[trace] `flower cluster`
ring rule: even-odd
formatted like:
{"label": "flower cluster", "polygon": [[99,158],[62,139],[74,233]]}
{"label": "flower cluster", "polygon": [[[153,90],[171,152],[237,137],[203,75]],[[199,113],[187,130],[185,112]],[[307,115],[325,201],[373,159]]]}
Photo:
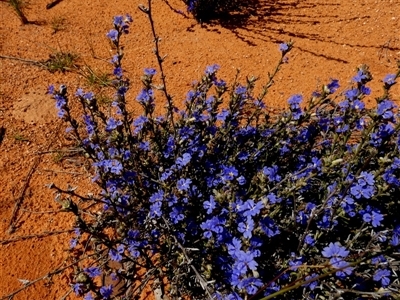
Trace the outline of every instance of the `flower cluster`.
{"label": "flower cluster", "polygon": [[[339,81],[334,79],[313,94],[307,105],[302,105],[303,95],[289,97],[287,112],[272,114],[263,100],[268,84],[258,97],[253,91],[256,79],[249,78],[246,85],[234,84],[230,86],[217,77],[218,64],[207,67],[201,80],[188,92],[183,109],[173,108],[174,115],[154,116],[157,71],[153,68],[145,69],[142,79],[143,87],[136,98],[144,113],[134,118],[126,109],[126,93],[129,87],[121,66],[120,36],[127,31],[132,18],[119,16],[114,18],[114,28],[107,35],[117,50],[112,59],[115,95],[112,110],[99,107],[94,94],[79,89],[75,95],[84,109],[81,123],[70,114],[68,93],[51,90],[61,117],[72,126],[69,130],[80,142],[94,169],[94,181],[102,190],[99,197],[80,198],[86,209],[66,196],[63,207],[76,216],[76,236],[71,245],[75,248],[84,247],[88,260],[76,267],[73,291],[87,299],[105,299],[131,296],[150,280],[168,281],[168,294],[173,298],[188,295],[194,298],[227,299],[270,299],[282,294],[287,299],[302,299],[327,298],[333,293],[353,292],[369,295],[383,290],[388,297],[398,291],[397,273],[400,227],[398,194],[400,190],[400,133],[399,112],[389,93],[400,73],[384,78],[385,97],[378,98],[377,108],[367,109],[363,101],[372,91],[366,86],[372,77],[366,65],[360,66],[353,80],[354,86],[338,95]],[[279,45],[282,56],[273,75],[278,72],[293,44]],[[111,284],[101,285],[99,276],[110,276]],[[341,96],[343,101],[332,101]],[[139,287],[135,280],[140,277]]]}

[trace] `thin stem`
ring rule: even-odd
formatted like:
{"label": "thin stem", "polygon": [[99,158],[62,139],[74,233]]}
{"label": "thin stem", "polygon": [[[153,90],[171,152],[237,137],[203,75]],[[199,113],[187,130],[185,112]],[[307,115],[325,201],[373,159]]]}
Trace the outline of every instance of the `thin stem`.
{"label": "thin stem", "polygon": [[154,53],[157,59],[157,60],[161,75],[162,86],[161,89],[164,94],[166,98],[168,103],[167,108],[167,117],[170,119],[173,129],[175,135],[176,133],[175,125],[173,115],[174,107],[173,103],[172,96],[168,93],[166,83],[166,76],[163,67],[164,57],[161,57],[159,47],[159,42],[160,40],[156,32],[154,23],[152,15],[152,8],[151,10],[152,1],[148,0],[148,8],[141,7],[140,9],[148,15],[153,37],[154,37],[154,42],[155,46]]}

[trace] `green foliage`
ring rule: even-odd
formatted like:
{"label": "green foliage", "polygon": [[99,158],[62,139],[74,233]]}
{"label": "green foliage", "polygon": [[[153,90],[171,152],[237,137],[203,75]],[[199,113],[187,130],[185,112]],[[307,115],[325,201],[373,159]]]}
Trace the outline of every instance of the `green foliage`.
{"label": "green foliage", "polygon": [[76,68],[76,62],[78,58],[78,55],[73,53],[60,51],[52,54],[50,54],[49,59],[44,62],[44,64],[49,71],[53,73],[58,71],[60,72],[71,71],[71,70]]}

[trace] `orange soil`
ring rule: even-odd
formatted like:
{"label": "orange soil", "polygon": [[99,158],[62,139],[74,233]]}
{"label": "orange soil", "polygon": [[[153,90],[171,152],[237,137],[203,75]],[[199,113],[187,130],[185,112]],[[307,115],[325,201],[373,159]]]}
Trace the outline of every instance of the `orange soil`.
{"label": "orange soil", "polygon": [[[161,53],[167,55],[165,65],[169,91],[178,103],[184,99],[192,81],[199,78],[207,65],[217,63],[221,65],[219,76],[232,83],[237,68],[241,68],[241,80],[247,75],[261,75],[259,86],[266,81],[268,71],[272,71],[279,57],[278,44],[292,39],[296,46],[289,55],[289,63],[285,64],[267,98],[267,105],[283,108],[289,95],[301,92],[306,98],[330,78],[339,78],[343,89],[349,86],[356,67],[363,63],[368,64],[375,79],[370,85],[376,97],[380,94],[381,78],[396,70],[396,59],[400,59],[400,2],[396,0],[290,0],[270,1],[260,0],[258,9],[247,18],[236,18],[218,23],[201,25],[191,18],[175,13],[171,8],[186,11],[181,0],[169,0],[170,7],[165,1],[157,0],[152,7],[158,35],[162,38]],[[48,84],[67,84],[71,93],[79,86],[91,89],[83,77],[73,72],[53,74],[37,66],[3,57],[0,61],[0,127],[7,129],[0,147],[0,241],[0,299],[24,285],[18,279],[32,280],[45,275],[65,261],[70,235],[65,233],[41,238],[33,238],[6,243],[4,241],[32,234],[69,229],[73,221],[68,214],[53,212],[59,209],[52,192],[44,185],[53,182],[61,187],[78,186],[78,192],[84,193],[96,190],[90,183],[90,175],[83,160],[75,155],[63,157],[53,152],[39,153],[50,150],[70,149],[73,143],[65,139],[64,125],[56,118],[53,100],[45,94]],[[30,1],[25,13],[31,24],[22,25],[5,0],[0,2],[0,55],[17,57],[37,61],[49,59],[49,54],[59,51],[79,54],[79,65],[90,65],[95,70],[109,71],[109,64],[93,58],[93,54],[106,60],[110,57],[110,45],[104,34],[111,28],[112,16],[129,13],[135,18],[129,35],[123,37],[125,52],[124,66],[131,81],[130,99],[134,99],[140,88],[140,76],[145,67],[156,67],[149,24],[146,16],[137,8],[144,0],[101,1],[64,0],[51,9],[45,10],[49,0]],[[14,299],[60,299],[69,289],[67,276],[62,274],[40,282],[17,294]],[[16,213],[15,232],[8,232],[15,204],[20,199],[22,203]],[[400,100],[400,84],[391,92],[395,101]],[[54,32],[54,26],[62,18],[61,31]],[[129,107],[136,112],[140,108],[132,101]],[[373,96],[368,103],[373,104]]]}

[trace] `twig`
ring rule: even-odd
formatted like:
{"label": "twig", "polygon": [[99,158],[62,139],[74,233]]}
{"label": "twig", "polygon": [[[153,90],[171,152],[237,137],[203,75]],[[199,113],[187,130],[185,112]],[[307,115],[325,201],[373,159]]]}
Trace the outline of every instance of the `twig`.
{"label": "twig", "polygon": [[33,238],[41,238],[55,235],[59,234],[73,232],[74,230],[72,229],[68,229],[70,230],[53,231],[40,233],[38,234],[34,234],[23,236],[19,236],[11,239],[5,240],[0,240],[0,245],[4,245],[15,242],[20,241],[21,241]]}
{"label": "twig", "polygon": [[41,214],[56,213],[63,212],[65,211],[59,210],[43,211],[34,211],[26,209],[20,209],[23,211],[28,213],[37,214]]}
{"label": "twig", "polygon": [[58,153],[63,152],[61,153],[67,152],[76,153],[83,152],[83,150],[78,148],[74,148],[70,149],[65,149],[55,150],[39,151],[33,153],[33,154],[38,155],[47,154]]}
{"label": "twig", "polygon": [[154,43],[155,47],[154,49],[154,53],[157,59],[161,75],[162,86],[161,89],[165,96],[167,100],[168,105],[167,106],[167,112],[171,122],[173,128],[174,134],[176,134],[176,130],[173,115],[174,108],[172,96],[168,93],[166,83],[166,76],[163,67],[163,63],[166,56],[162,57],[161,58],[159,46],[160,39],[156,32],[154,23],[152,15],[152,10],[151,6],[152,4],[152,0],[148,0],[148,8],[144,7],[143,5],[139,5],[139,9],[143,12],[148,15],[153,37],[154,37]]}
{"label": "twig", "polygon": [[172,6],[169,2],[168,0],[164,0],[164,1],[169,8],[176,13],[181,15],[187,19],[189,19],[189,18],[183,11],[176,9],[173,7]]}
{"label": "twig", "polygon": [[46,5],[46,9],[50,9],[57,5],[58,4],[64,0],[56,0],[54,1],[53,1],[49,3]]}
{"label": "twig", "polygon": [[10,56],[0,55],[0,58],[5,59],[15,60],[20,61],[26,63],[27,63],[44,67],[46,67],[46,66],[43,62],[37,61],[26,59],[21,58],[17,57]]}
{"label": "twig", "polygon": [[60,300],[64,300],[68,298],[67,297],[71,294],[73,290],[71,288],[69,291],[60,298]]}
{"label": "twig", "polygon": [[60,170],[46,169],[38,169],[41,171],[46,172],[61,173],[76,175],[82,175],[84,174],[79,172],[65,171]]}
{"label": "twig", "polygon": [[20,193],[15,202],[11,217],[10,219],[8,233],[11,234],[15,231],[16,227],[15,225],[18,212],[19,209],[24,199],[25,193],[29,185],[30,180],[33,174],[40,162],[40,157],[37,157],[34,162],[27,175],[22,189],[21,189]]}
{"label": "twig", "polygon": [[[11,234],[15,232],[16,226],[16,224],[15,226],[17,216],[19,209],[21,206],[24,199],[25,193],[29,185],[30,180],[33,174],[37,168],[41,160],[41,156],[38,156],[35,160],[26,177],[25,180],[23,187],[20,192],[20,193],[15,202],[14,207],[12,213],[11,220],[10,218],[8,233]],[[47,150],[51,148],[49,147],[53,144],[56,137],[60,128],[60,124],[55,132],[53,139],[52,138],[47,146]]]}

